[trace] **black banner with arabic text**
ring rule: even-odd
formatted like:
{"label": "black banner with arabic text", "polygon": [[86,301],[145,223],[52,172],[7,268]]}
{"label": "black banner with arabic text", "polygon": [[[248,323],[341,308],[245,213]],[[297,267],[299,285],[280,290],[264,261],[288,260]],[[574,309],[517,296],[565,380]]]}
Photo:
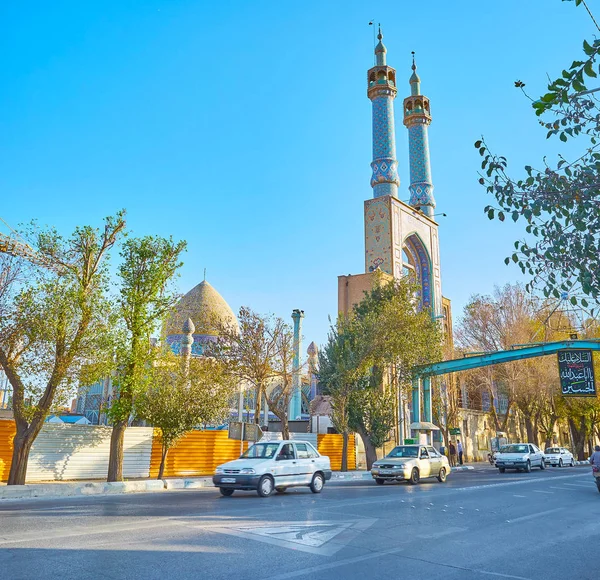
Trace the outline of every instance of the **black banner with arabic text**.
{"label": "black banner with arabic text", "polygon": [[565,396],[596,396],[596,392],[594,376],[592,350],[574,350],[562,350],[558,352],[558,363],[562,394]]}

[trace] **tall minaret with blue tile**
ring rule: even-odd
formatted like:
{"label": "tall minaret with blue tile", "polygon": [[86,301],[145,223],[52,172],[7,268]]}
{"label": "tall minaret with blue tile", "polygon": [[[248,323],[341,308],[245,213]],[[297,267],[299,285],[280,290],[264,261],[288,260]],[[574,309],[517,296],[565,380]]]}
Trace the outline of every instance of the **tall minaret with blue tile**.
{"label": "tall minaret with blue tile", "polygon": [[395,136],[394,108],[393,103],[397,93],[395,70],[386,64],[386,48],[382,42],[383,36],[379,28],[378,37],[379,41],[375,49],[376,65],[368,71],[368,97],[372,102],[373,154],[371,184],[375,198],[389,195],[398,199],[398,188],[400,184],[397,167]]}
{"label": "tall minaret with blue tile", "polygon": [[434,187],[432,182],[430,160],[428,134],[428,127],[432,121],[429,99],[421,94],[420,79],[416,72],[416,66],[413,54],[412,74],[409,81],[411,89],[411,95],[404,100],[404,124],[407,128],[409,136],[410,194],[409,204],[419,209],[430,218],[434,215],[435,201],[433,194]]}

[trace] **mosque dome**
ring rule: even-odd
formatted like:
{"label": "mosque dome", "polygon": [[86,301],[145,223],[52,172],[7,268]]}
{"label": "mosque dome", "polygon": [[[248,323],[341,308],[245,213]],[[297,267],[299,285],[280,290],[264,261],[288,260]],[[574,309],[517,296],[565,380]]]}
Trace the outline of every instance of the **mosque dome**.
{"label": "mosque dome", "polygon": [[203,281],[182,297],[175,306],[172,314],[165,324],[164,336],[182,335],[183,327],[187,320],[191,319],[195,328],[194,336],[217,336],[219,324],[230,324],[237,329],[238,323],[235,314],[219,292],[206,281]]}

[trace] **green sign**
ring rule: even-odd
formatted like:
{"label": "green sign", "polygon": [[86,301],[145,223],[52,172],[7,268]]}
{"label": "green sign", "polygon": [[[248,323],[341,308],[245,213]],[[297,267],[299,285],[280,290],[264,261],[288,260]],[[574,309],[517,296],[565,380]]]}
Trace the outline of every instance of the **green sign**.
{"label": "green sign", "polygon": [[460,428],[450,428],[449,431],[451,435],[460,435],[461,433]]}

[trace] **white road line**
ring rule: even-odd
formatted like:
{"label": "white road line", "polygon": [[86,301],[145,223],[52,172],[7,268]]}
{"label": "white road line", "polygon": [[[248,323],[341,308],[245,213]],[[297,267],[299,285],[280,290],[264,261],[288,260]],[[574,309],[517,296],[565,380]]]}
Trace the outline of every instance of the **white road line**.
{"label": "white road line", "polygon": [[515,523],[529,520],[547,515],[563,510],[565,508],[555,508],[555,509],[539,512],[525,516],[518,517],[507,521],[507,523]]}
{"label": "white road line", "polygon": [[528,497],[524,495],[513,494],[513,497],[524,498]]}
{"label": "white road line", "polygon": [[554,494],[554,492],[539,490],[531,490],[535,493],[552,494]]}

